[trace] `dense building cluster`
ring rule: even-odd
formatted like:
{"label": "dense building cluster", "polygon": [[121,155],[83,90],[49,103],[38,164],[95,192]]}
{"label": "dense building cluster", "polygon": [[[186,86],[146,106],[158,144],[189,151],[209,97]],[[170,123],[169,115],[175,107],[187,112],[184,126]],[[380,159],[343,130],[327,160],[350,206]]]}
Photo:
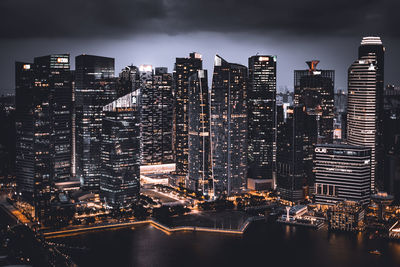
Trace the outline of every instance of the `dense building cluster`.
{"label": "dense building cluster", "polygon": [[37,218],[46,217],[55,183],[79,179],[83,190],[99,194],[102,201],[111,209],[133,205],[138,198],[140,189],[140,166],[175,163],[175,171],[170,178],[174,184],[211,200],[250,190],[275,190],[282,199],[295,202],[315,199],[316,203],[331,205],[347,200],[368,204],[372,193],[382,189],[399,197],[400,174],[395,168],[399,166],[399,124],[400,112],[399,89],[394,87],[384,88],[384,48],[379,37],[364,37],[361,43],[358,58],[348,69],[348,94],[339,89],[335,94],[335,71],[317,69],[318,60],[307,61],[308,69],[294,71],[294,99],[278,96],[276,88],[277,56],[257,55],[249,57],[248,66],[228,62],[220,56],[215,56],[211,87],[200,53],[191,53],[188,57],[176,58],[174,72],[169,74],[167,68],[147,65],[125,67],[117,77],[113,58],[88,55],[80,55],[75,58],[76,70],[70,70],[69,54],[57,54],[35,58],[33,63],[17,62],[15,66],[16,80],[16,164],[17,193],[34,207]]}

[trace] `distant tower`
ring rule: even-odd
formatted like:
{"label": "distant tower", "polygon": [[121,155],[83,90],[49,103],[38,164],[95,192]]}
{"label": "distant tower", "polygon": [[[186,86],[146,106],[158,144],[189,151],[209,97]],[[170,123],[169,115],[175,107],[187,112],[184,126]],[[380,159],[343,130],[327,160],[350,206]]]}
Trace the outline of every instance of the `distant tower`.
{"label": "distant tower", "polygon": [[383,93],[384,63],[384,48],[379,37],[364,37],[359,48],[359,59],[354,62],[350,67],[348,71],[348,128],[347,126],[348,134],[347,139],[349,144],[371,148],[371,191],[374,192],[377,184],[382,180],[383,156],[382,128],[383,118],[383,102],[384,98]]}
{"label": "distant tower", "polygon": [[211,93],[211,141],[212,167],[214,190],[215,196],[226,195],[230,195],[234,192],[239,192],[246,188],[247,166],[247,113],[246,96],[247,90],[246,86],[247,72],[247,67],[233,63],[229,63],[216,54],[214,64],[214,69]]}

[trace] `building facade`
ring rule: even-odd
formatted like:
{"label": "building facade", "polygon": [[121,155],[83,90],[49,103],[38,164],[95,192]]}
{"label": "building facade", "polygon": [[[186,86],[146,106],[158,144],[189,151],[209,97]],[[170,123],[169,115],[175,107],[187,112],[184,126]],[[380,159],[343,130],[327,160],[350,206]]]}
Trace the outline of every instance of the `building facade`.
{"label": "building facade", "polygon": [[142,164],[147,165],[173,163],[172,142],[172,130],[173,122],[172,118],[173,110],[172,85],[172,76],[165,67],[159,67],[154,69],[149,65],[143,65],[139,67],[140,73],[141,103],[142,159]]}
{"label": "building facade", "polygon": [[370,203],[371,157],[371,152],[370,148],[354,146],[343,144],[320,144],[315,146],[314,170],[315,174],[315,200],[316,204],[333,205],[344,200],[355,201],[363,205]]}

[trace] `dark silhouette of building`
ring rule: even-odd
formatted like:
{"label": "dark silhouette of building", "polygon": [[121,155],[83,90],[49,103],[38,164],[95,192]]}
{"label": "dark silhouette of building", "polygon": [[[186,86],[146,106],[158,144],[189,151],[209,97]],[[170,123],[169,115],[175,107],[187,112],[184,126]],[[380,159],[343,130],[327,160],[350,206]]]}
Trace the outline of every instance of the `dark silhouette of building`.
{"label": "dark silhouette of building", "polygon": [[214,62],[214,69],[210,99],[211,111],[210,115],[211,129],[211,144],[212,164],[213,186],[215,196],[226,195],[230,195],[235,192],[239,192],[246,188],[247,168],[247,111],[246,98],[247,90],[246,86],[247,78],[247,67],[233,63],[229,63],[216,54]]}
{"label": "dark silhouette of building", "polygon": [[0,183],[5,187],[9,186],[14,181],[15,175],[15,165],[16,131],[16,122],[15,118],[16,114],[15,109],[15,96],[0,96],[0,123],[3,127],[3,129],[0,133]]}
{"label": "dark silhouette of building", "polygon": [[188,166],[188,108],[189,86],[189,77],[198,71],[202,69],[202,59],[200,54],[192,52],[188,58],[176,58],[174,73],[174,114],[173,116],[174,126],[173,148],[175,156],[176,168],[176,174],[183,176],[187,176]]}
{"label": "dark silhouette of building", "polygon": [[266,179],[273,180],[275,176],[276,146],[276,56],[255,55],[249,58],[249,70],[247,102],[248,108],[248,177],[254,179]]}
{"label": "dark silhouette of building", "polygon": [[188,169],[188,174],[186,178],[186,188],[207,195],[211,192],[212,188],[211,172],[210,143],[210,112],[209,101],[207,70],[198,70],[196,73],[189,77],[189,88],[188,123],[189,140]]}
{"label": "dark silhouette of building", "polygon": [[317,69],[318,60],[307,61],[309,68],[308,70],[295,70],[295,94],[294,105],[303,107],[304,114],[304,137],[303,144],[305,149],[304,158],[304,169],[307,179],[307,184],[312,186],[314,182],[313,171],[313,157],[315,144],[320,143],[331,143],[333,139],[334,99],[334,70],[323,70]]}
{"label": "dark silhouette of building", "polygon": [[106,205],[113,208],[128,207],[138,200],[140,188],[140,122],[139,97],[139,89],[122,97],[104,106],[103,110],[105,114],[102,123],[101,152],[101,163],[102,169],[100,183],[100,196]]}
{"label": "dark silhouette of building", "polygon": [[117,83],[114,77],[114,59],[105,57],[88,55],[81,55],[76,57],[75,86],[76,134],[76,175],[81,181],[83,187],[89,190],[99,190],[101,170],[100,147],[103,110],[104,105],[116,99],[117,95]]}
{"label": "dark silhouette of building", "polygon": [[383,131],[384,135],[383,137],[385,158],[384,173],[384,190],[394,196],[396,201],[400,202],[400,88],[390,85],[385,88],[384,103],[384,114]]}
{"label": "dark silhouette of building", "polygon": [[304,199],[306,193],[304,189],[307,184],[307,182],[304,171],[303,159],[304,157],[303,145],[304,137],[304,120],[305,114],[303,111],[302,107],[296,107],[284,105],[277,105],[277,164],[277,190],[281,198],[291,201],[296,202]]}

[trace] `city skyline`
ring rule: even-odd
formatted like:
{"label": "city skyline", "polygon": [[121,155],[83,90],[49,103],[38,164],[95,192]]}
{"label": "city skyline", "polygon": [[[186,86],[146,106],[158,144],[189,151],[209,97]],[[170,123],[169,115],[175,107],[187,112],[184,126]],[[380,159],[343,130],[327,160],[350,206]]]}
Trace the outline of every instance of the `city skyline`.
{"label": "city skyline", "polygon": [[[304,69],[304,61],[315,60],[320,60],[319,68],[335,70],[335,90],[347,90],[347,68],[357,58],[352,52],[357,49],[359,40],[364,36],[381,36],[383,41],[390,48],[385,52],[388,57],[385,63],[386,68],[385,75],[385,84],[400,84],[399,72],[396,67],[396,63],[400,55],[400,40],[395,40],[391,37],[387,38],[378,33],[363,34],[359,33],[353,37],[348,36],[337,38],[329,37],[325,39],[311,37],[298,41],[295,36],[276,37],[272,34],[267,36],[242,36],[236,33],[220,35],[216,33],[197,33],[174,36],[163,34],[153,36],[147,35],[140,36],[133,40],[75,40],[27,40],[24,44],[28,45],[28,50],[23,44],[13,40],[5,40],[1,42],[0,48],[8,46],[9,53],[0,55],[0,85],[0,94],[12,94],[14,90],[14,75],[12,67],[15,61],[27,61],[34,56],[61,53],[69,53],[71,59],[81,54],[97,55],[115,58],[115,67],[116,75],[129,65],[139,66],[144,64],[156,67],[167,67],[169,72],[174,71],[175,57],[183,57],[194,51],[202,55],[204,69],[213,70],[213,59],[216,54],[223,54],[231,61],[246,65],[249,57],[256,54],[277,55],[277,93],[286,90],[293,91],[293,71],[297,69]],[[171,46],[168,54],[156,48],[167,46]],[[71,60],[71,70],[75,68],[75,61]],[[210,46],[210,38],[214,43]],[[43,43],[50,44],[43,47]],[[328,54],[325,48],[329,47]]]}
{"label": "city skyline", "polygon": [[0,2],[0,122],[3,129],[0,133],[0,266],[74,267],[79,266],[255,266],[264,265],[291,266],[400,266],[400,85],[400,31],[399,0],[301,0],[220,0],[88,0],[53,1],[5,0]]}

